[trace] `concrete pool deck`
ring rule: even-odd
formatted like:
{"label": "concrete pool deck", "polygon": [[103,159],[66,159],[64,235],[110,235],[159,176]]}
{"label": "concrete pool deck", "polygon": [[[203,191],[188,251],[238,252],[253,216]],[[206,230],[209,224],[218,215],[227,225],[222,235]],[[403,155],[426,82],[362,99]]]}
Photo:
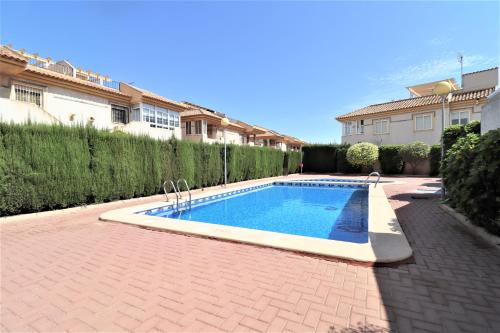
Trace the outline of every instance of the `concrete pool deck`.
{"label": "concrete pool deck", "polygon": [[[368,243],[356,243],[308,237],[258,230],[191,221],[180,221],[176,219],[138,214],[140,212],[170,205],[163,201],[156,202],[109,211],[100,216],[100,220],[105,221],[124,223],[154,230],[160,230],[214,238],[282,249],[328,257],[367,264],[384,264],[404,261],[411,257],[412,251],[383,190],[384,183],[380,183],[376,186],[370,184],[368,198],[369,203],[368,224]],[[224,194],[243,189],[250,185],[236,185],[230,188],[211,191],[210,195]],[[272,180],[255,181],[251,186],[271,184]],[[310,176],[294,176],[294,180],[306,179],[310,180],[315,178]],[[197,193],[192,199],[197,199],[207,196]],[[324,175],[319,179],[325,179]]]}
{"label": "concrete pool deck", "polygon": [[384,185],[384,190],[414,252],[414,262],[391,267],[364,267],[275,249],[144,229],[123,224],[102,222],[97,219],[104,212],[133,205],[161,200],[161,196],[128,200],[57,211],[0,218],[0,332],[324,332],[497,332],[500,325],[500,255],[498,250],[471,234],[457,221],[439,207],[439,201],[432,199],[412,199],[415,189],[436,186],[438,179],[426,177],[393,177],[400,183]]}

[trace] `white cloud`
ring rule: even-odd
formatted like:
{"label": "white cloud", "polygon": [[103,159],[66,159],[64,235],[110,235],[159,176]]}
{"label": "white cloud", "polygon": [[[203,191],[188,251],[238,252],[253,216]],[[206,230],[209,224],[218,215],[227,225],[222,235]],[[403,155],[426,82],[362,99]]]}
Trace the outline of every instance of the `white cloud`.
{"label": "white cloud", "polygon": [[[421,83],[427,80],[436,80],[448,78],[460,75],[460,66],[457,60],[457,54],[446,54],[448,55],[436,59],[424,62],[420,64],[408,66],[385,76],[373,79],[372,80],[382,84],[396,84],[402,86],[411,85]],[[464,69],[466,72],[468,68],[483,69],[496,64],[496,59],[492,58],[488,58],[480,55],[464,55]]]}

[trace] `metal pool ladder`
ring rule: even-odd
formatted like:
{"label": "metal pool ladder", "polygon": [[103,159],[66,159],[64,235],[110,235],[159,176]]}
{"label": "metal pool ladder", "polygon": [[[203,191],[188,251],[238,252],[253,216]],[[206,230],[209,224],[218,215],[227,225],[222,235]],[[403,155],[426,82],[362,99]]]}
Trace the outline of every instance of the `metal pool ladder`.
{"label": "metal pool ladder", "polygon": [[381,176],[380,175],[378,172],[371,172],[366,178],[364,182],[365,185],[369,184],[368,183],[369,178],[373,175],[373,176],[377,176],[378,177],[375,183],[375,188],[379,182]]}
{"label": "metal pool ladder", "polygon": [[179,179],[177,182],[177,188],[172,180],[165,181],[163,184],[163,188],[168,202],[169,201],[168,196],[167,184],[170,183],[170,185],[174,191],[176,197],[175,212],[178,212],[177,213],[181,211],[179,201],[182,197],[180,190],[180,186],[179,182],[183,181],[188,192],[189,196],[188,205],[190,211],[191,209],[191,193],[188,185],[186,180],[184,179]]}
{"label": "metal pool ladder", "polygon": [[[179,193],[180,198],[182,198],[182,197],[180,193],[180,186],[179,182],[183,182],[188,192],[189,198],[188,200],[189,210],[191,210],[191,194],[190,189],[186,180],[184,179],[179,179],[177,182],[177,189]],[[177,202],[177,211],[179,211],[179,207]],[[182,186],[182,183],[181,184]]]}

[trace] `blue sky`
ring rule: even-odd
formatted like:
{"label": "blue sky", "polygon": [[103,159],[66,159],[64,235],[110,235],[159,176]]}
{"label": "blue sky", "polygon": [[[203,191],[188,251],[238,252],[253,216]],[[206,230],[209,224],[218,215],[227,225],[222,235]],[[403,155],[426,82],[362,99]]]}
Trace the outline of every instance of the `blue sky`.
{"label": "blue sky", "polygon": [[339,142],[341,130],[335,116],[366,105],[410,96],[404,86],[451,77],[458,78],[460,69],[456,58],[457,52],[463,52],[465,73],[499,65],[499,2],[493,2],[266,2],[39,2],[0,2],[0,35],[2,44],[12,43],[14,47],[58,59],[67,59],[75,65],[107,75],[118,81],[133,82],[139,86],[176,100],[188,100],[226,113],[231,117],[269,128],[313,142]]}

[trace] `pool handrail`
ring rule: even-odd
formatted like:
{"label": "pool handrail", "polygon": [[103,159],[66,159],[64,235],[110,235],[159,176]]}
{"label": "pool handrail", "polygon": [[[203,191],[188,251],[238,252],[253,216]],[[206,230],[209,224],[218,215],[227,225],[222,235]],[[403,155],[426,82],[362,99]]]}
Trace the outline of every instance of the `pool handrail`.
{"label": "pool handrail", "polygon": [[[179,182],[183,181],[188,192],[189,198],[189,202],[188,200],[189,206],[189,210],[191,210],[191,194],[190,189],[186,180],[186,179],[182,178],[184,179],[178,179],[177,184],[177,188],[179,192],[179,195],[182,199],[182,196],[180,188]],[[177,203],[177,209],[179,212],[179,208]]]}
{"label": "pool handrail", "polygon": [[368,183],[369,178],[373,175],[373,176],[377,176],[378,177],[375,183],[375,188],[379,182],[381,177],[379,173],[377,172],[371,172],[366,178],[364,182],[366,186]]}

